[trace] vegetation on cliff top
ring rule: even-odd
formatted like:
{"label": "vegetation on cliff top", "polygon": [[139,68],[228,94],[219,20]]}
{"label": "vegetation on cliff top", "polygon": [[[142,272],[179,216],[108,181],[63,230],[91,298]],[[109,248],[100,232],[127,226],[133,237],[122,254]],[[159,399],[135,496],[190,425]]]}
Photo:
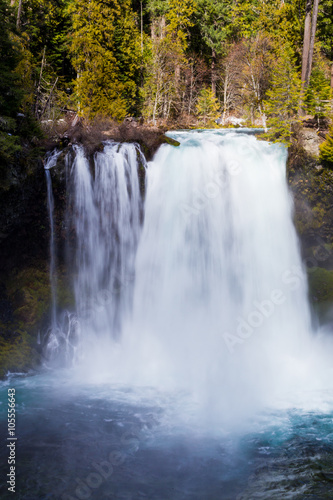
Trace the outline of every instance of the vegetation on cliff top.
{"label": "vegetation on cliff top", "polygon": [[[109,3],[66,0],[0,0],[0,14],[3,29],[0,38],[1,61],[0,72],[0,88],[3,99],[0,103],[0,153],[4,163],[15,157],[21,146],[19,138],[29,132],[31,141],[37,133],[23,123],[33,116],[45,125],[51,120],[56,120],[71,112],[90,118],[100,116],[121,120],[126,116],[144,116],[147,122],[158,123],[178,120],[189,126],[211,126],[217,113],[222,115],[222,125],[227,125],[230,114],[243,119],[246,124],[270,126],[272,131],[268,138],[289,143],[291,138],[291,123],[301,112],[326,117],[331,111],[333,76],[332,70],[333,0],[312,0],[292,0],[265,2],[257,0],[128,0]],[[202,102],[208,87],[211,91],[210,102]],[[207,113],[207,105],[215,111]]]}

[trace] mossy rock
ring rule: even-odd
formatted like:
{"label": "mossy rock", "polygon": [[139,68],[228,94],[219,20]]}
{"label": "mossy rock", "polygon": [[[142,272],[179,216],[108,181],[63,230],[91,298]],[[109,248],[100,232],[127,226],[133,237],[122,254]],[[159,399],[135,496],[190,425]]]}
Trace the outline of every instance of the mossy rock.
{"label": "mossy rock", "polygon": [[49,275],[46,268],[40,269],[31,267],[14,274],[7,283],[7,292],[12,302],[14,311],[14,317],[22,326],[26,330],[30,330],[41,318],[48,307],[51,297]]}
{"label": "mossy rock", "polygon": [[37,366],[40,360],[39,355],[34,346],[35,342],[34,339],[25,332],[16,331],[14,334],[15,339],[11,342],[0,337],[0,378],[5,377],[8,372],[25,372]]}
{"label": "mossy rock", "polygon": [[161,137],[161,143],[165,143],[175,147],[179,147],[180,146],[180,142],[179,142],[174,139],[167,136],[163,134]]}
{"label": "mossy rock", "polygon": [[[37,342],[39,331],[42,335],[50,321],[50,314],[51,292],[48,265],[42,264],[13,272],[6,282],[6,292],[12,308],[12,317],[9,321],[0,323],[0,378],[5,376],[8,371],[26,371],[36,367],[40,361],[40,354]],[[57,303],[60,309],[68,309],[73,306],[74,298],[65,273],[62,269],[58,269],[57,290]]]}
{"label": "mossy rock", "polygon": [[329,270],[317,267],[312,268],[308,269],[308,275],[309,289],[310,297],[313,302],[332,302],[333,306],[333,270]]}
{"label": "mossy rock", "polygon": [[318,163],[318,160],[311,157],[299,147],[290,150],[288,161],[288,176],[289,184],[293,193],[295,210],[294,218],[297,231],[301,238],[303,254],[310,247],[325,244],[333,244],[333,172]]}

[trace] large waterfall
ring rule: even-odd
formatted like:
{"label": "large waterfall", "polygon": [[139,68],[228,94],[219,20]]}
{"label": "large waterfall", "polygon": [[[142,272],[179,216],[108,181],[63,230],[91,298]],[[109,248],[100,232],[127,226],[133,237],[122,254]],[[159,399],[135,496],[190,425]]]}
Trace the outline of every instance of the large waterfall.
{"label": "large waterfall", "polygon": [[203,406],[231,418],[276,397],[284,390],[304,383],[311,324],[306,280],[292,218],[293,203],[286,183],[286,148],[269,144],[245,133],[197,131],[170,134],[181,143],[178,148],[164,144],[146,168],[146,187],[144,216],[137,168],[145,162],[137,146],[111,143],[95,155],[93,173],[81,147],[75,147],[75,157],[69,164],[68,185],[71,226],[75,233],[73,256],[75,304],[74,330],[65,336],[75,346],[78,373],[89,380],[109,380],[120,383],[190,391]]}

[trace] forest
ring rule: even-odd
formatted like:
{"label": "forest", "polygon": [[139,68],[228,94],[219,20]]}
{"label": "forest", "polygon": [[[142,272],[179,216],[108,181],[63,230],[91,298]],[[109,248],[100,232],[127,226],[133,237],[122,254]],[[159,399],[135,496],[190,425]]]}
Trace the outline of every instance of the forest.
{"label": "forest", "polygon": [[[0,38],[0,163],[8,162],[21,147],[22,140],[37,140],[50,123],[59,123],[68,116],[77,115],[86,120],[96,120],[107,117],[119,122],[128,117],[139,118],[147,124],[186,128],[215,127],[217,118],[220,126],[242,125],[268,128],[267,139],[291,144],[294,129],[304,115],[329,122],[332,112],[333,61],[333,0],[115,0],[111,1],[93,0],[0,0],[2,27]],[[332,145],[325,142],[324,159],[333,161]]]}

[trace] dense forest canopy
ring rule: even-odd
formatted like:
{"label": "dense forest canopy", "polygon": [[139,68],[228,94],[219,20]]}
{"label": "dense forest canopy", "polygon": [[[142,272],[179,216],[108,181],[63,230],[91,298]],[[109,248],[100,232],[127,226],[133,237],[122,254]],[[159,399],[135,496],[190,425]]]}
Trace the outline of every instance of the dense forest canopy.
{"label": "dense forest canopy", "polygon": [[148,123],[176,121],[190,125],[211,126],[219,115],[223,126],[231,115],[249,124],[272,127],[271,138],[289,142],[293,123],[302,115],[311,114],[319,117],[329,117],[332,110],[333,60],[333,0],[114,0],[110,1],[92,0],[0,0],[0,13],[2,22],[0,80],[0,135],[2,157],[12,154],[19,146],[16,137],[21,134],[22,117],[42,121],[55,120],[72,111],[88,119],[98,116],[121,120],[128,116],[143,116]]}

